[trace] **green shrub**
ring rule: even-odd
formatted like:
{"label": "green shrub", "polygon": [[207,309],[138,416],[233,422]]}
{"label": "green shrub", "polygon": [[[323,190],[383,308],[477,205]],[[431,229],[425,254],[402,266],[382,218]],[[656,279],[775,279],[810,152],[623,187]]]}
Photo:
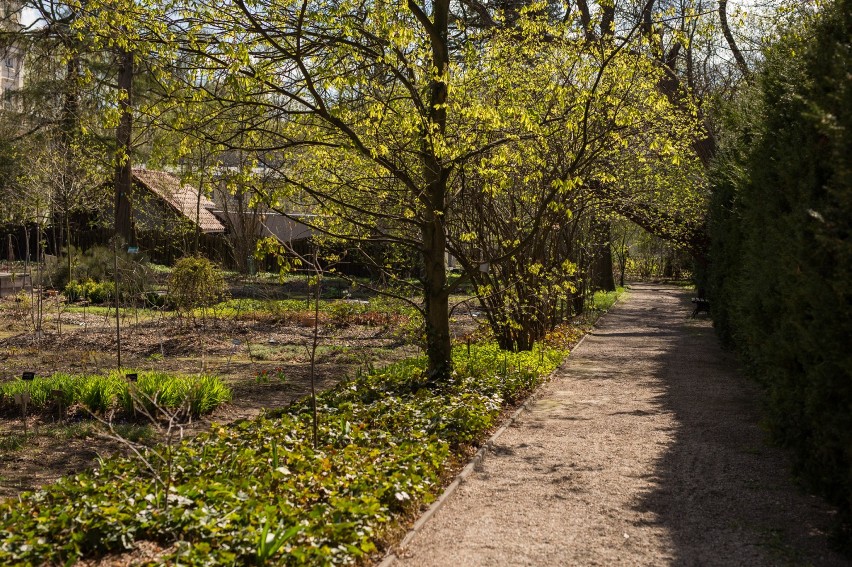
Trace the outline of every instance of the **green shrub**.
{"label": "green shrub", "polygon": [[88,280],[85,284],[85,293],[86,297],[91,303],[100,304],[107,302],[114,298],[115,294],[115,283],[110,281],[98,282],[93,282],[92,280]]}
{"label": "green shrub", "polygon": [[145,302],[145,307],[154,308],[163,308],[166,304],[166,294],[160,292],[155,290],[149,290],[143,294]]}
{"label": "green shrub", "polygon": [[74,281],[69,282],[65,287],[64,291],[67,301],[72,302],[84,299],[92,303],[97,304],[105,303],[113,299],[115,294],[115,284],[111,281],[96,282],[90,278],[82,282]]}
{"label": "green shrub", "polygon": [[65,287],[63,291],[65,297],[68,302],[75,302],[84,299],[84,294],[83,287],[80,282],[76,281],[70,281]]}
{"label": "green shrub", "polygon": [[723,149],[714,167],[714,200],[711,212],[712,264],[709,278],[714,322],[724,342],[737,348],[748,371],[766,388],[768,421],[774,438],[794,451],[796,476],[839,508],[846,545],[852,549],[852,351],[848,346],[852,331],[852,248],[850,234],[852,182],[852,91],[848,79],[852,56],[847,39],[852,35],[852,13],[848,0],[826,5],[808,26],[800,26],[767,52],[765,65],[753,88],[745,93],[731,110]]}
{"label": "green shrub", "polygon": [[221,272],[209,259],[194,256],[180,259],[175,265],[169,278],[169,300],[178,310],[187,312],[200,307],[209,307],[222,300],[226,293],[226,285]]}

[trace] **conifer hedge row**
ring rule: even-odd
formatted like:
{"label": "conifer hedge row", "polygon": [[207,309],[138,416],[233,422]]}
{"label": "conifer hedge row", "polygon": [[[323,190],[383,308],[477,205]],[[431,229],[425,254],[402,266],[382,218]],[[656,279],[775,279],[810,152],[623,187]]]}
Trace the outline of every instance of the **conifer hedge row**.
{"label": "conifer hedge row", "polygon": [[823,9],[811,26],[794,29],[767,52],[765,63],[750,89],[729,109],[727,134],[714,170],[714,200],[711,213],[711,265],[709,285],[716,327],[723,340],[738,350],[750,371],[767,389],[769,423],[775,439],[794,450],[798,478],[840,507],[843,540],[848,544],[852,514],[852,276],[852,80],[852,1],[839,0]]}

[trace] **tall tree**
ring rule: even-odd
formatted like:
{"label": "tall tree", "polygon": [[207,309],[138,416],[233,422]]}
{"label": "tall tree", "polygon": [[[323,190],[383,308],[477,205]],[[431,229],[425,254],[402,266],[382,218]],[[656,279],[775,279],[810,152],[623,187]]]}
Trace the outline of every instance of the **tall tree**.
{"label": "tall tree", "polygon": [[[309,3],[292,0],[266,0],[254,3],[215,3],[200,11],[194,4],[167,13],[173,28],[191,31],[182,47],[195,58],[180,76],[186,79],[187,98],[204,96],[227,113],[236,107],[254,107],[255,113],[230,136],[224,133],[225,144],[236,144],[238,130],[263,131],[266,135],[251,150],[280,175],[280,191],[269,196],[269,204],[285,212],[293,199],[304,199],[317,214],[313,227],[327,235],[351,240],[396,242],[418,254],[429,373],[436,381],[448,377],[451,368],[448,299],[453,286],[448,283],[444,255],[449,250],[460,259],[469,278],[480,272],[476,246],[463,246],[464,236],[452,233],[451,219],[476,211],[458,210],[457,192],[464,171],[473,167],[500,170],[497,160],[507,169],[525,153],[539,151],[535,143],[562,131],[563,153],[555,146],[552,166],[530,209],[531,229],[516,244],[507,243],[499,256],[508,258],[533,239],[545,212],[581,172],[605,171],[601,156],[620,140],[606,138],[638,115],[620,111],[615,76],[620,71],[629,89],[632,81],[646,81],[650,71],[624,45],[633,37],[593,51],[573,39],[571,26],[556,26],[534,6],[520,12],[522,17],[497,35],[489,28],[477,33],[452,24],[449,1],[421,6],[411,0],[403,7],[359,1]],[[565,67],[558,69],[535,50],[553,57]],[[524,184],[513,189],[523,201]]]}

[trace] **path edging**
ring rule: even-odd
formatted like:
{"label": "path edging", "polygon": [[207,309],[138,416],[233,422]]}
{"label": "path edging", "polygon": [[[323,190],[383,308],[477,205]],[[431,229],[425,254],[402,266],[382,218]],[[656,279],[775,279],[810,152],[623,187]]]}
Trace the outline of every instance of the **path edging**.
{"label": "path edging", "polygon": [[563,363],[551,372],[548,377],[498,429],[480,448],[456,477],[444,491],[417,520],[399,544],[392,547],[377,567],[392,567],[398,558],[395,549],[404,549],[457,490],[461,484],[476,470],[481,466],[488,452],[499,438],[539,396],[542,390],[542,386],[551,379],[570,358],[570,354],[579,348],[604,316],[619,302],[619,297],[610,308],[598,317],[594,324],[583,336],[571,350]]}

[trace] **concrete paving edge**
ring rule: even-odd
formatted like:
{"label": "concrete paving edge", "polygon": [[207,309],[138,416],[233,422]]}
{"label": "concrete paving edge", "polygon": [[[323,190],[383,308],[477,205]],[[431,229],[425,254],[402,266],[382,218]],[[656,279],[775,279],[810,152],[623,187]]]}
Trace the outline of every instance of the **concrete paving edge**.
{"label": "concrete paving edge", "polygon": [[[474,471],[480,468],[488,452],[499,438],[539,396],[542,390],[541,386],[537,391],[530,395],[527,399],[480,448],[467,464],[440,496],[418,519],[400,543],[393,547],[404,549],[422,529],[425,524],[431,519],[458,488]],[[392,567],[398,558],[392,547],[389,552],[376,567]],[[608,309],[595,321],[595,325],[581,338],[571,351],[576,351],[583,343],[600,321],[609,311]],[[547,381],[560,369],[562,365],[552,372]],[[618,298],[610,309],[619,301]],[[570,354],[566,361],[570,360]]]}

